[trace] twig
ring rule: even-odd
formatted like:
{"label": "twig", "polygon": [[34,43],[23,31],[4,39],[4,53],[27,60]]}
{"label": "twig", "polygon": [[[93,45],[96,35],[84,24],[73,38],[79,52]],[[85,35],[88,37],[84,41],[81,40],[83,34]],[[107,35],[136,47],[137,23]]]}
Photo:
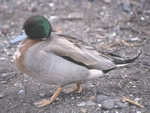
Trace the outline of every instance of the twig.
{"label": "twig", "polygon": [[121,96],[123,100],[124,100],[135,105],[140,106],[138,107],[144,108],[144,106],[140,104],[139,103],[127,98],[123,96]]}

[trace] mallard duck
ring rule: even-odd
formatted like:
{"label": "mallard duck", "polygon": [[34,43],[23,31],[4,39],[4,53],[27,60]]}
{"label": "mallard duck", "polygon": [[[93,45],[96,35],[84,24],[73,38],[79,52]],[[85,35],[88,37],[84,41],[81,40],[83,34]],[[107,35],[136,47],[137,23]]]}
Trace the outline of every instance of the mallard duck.
{"label": "mallard duck", "polygon": [[69,84],[76,83],[76,87],[67,92],[75,92],[73,91],[81,92],[82,90],[81,82],[84,81],[97,78],[103,76],[107,72],[120,66],[121,65],[125,65],[132,62],[139,57],[141,53],[140,53],[134,58],[128,60],[124,60],[124,59],[116,55],[110,54],[103,54],[98,51],[92,46],[78,39],[68,35],[62,34],[52,33],[52,28],[50,23],[45,17],[41,16],[33,16],[26,20],[23,26],[23,29],[20,36],[10,42],[12,44],[17,43],[15,42],[22,41],[19,45],[17,50],[14,55],[14,61],[19,70],[24,73],[39,81],[44,83],[57,85],[58,87],[56,91],[50,99],[43,99],[33,104],[37,107],[42,107],[52,103],[60,93],[62,91],[62,87]]}

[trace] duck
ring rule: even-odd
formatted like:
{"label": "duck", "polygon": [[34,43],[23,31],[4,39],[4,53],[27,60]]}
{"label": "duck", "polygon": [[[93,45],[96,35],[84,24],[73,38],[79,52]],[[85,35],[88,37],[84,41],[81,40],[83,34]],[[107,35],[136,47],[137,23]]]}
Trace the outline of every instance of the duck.
{"label": "duck", "polygon": [[112,53],[98,51],[95,47],[81,40],[66,34],[60,33],[52,32],[52,28],[50,23],[48,19],[43,16],[39,15],[35,15],[30,17],[24,22],[22,31],[20,35],[16,38],[10,41],[10,44],[15,44],[18,42],[20,42],[16,51],[13,58],[16,65],[19,70],[29,76],[33,79],[43,83],[57,85],[56,92],[52,95],[50,99],[42,99],[33,103],[35,107],[43,107],[48,105],[54,102],[58,96],[62,92],[63,86],[75,83],[77,85],[73,88],[69,89],[65,92],[70,93],[75,91],[79,93],[82,92],[82,82],[84,81],[102,77],[108,72],[119,67],[124,66],[136,60],[140,56],[141,52],[135,57],[131,59],[126,60],[119,56]]}

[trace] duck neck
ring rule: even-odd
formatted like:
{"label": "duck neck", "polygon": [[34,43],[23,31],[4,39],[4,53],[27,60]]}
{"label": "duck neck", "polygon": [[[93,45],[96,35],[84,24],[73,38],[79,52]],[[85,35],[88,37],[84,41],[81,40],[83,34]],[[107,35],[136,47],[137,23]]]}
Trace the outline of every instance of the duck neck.
{"label": "duck neck", "polygon": [[28,38],[28,39],[23,40],[19,45],[18,49],[15,53],[14,57],[14,61],[16,65],[19,69],[21,71],[25,73],[27,72],[27,70],[25,66],[24,65],[24,60],[25,54],[29,48],[36,44],[37,43],[41,41],[39,40],[33,40]]}

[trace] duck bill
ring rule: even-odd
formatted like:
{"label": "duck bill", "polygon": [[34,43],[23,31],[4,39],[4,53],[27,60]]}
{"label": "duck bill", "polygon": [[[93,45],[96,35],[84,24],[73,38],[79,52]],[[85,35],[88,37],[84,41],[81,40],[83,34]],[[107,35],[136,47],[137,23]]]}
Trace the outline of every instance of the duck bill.
{"label": "duck bill", "polygon": [[14,44],[23,40],[28,37],[25,32],[24,30],[23,30],[20,35],[13,40],[10,41],[10,44]]}

